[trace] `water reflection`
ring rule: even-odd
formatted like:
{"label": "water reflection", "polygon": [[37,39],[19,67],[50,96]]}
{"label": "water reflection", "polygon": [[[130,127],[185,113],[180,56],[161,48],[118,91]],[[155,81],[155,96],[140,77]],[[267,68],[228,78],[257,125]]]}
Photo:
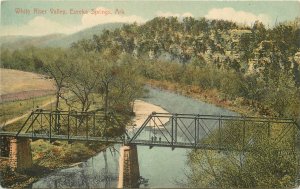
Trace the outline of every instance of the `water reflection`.
{"label": "water reflection", "polygon": [[111,188],[117,186],[118,178],[118,162],[119,154],[116,150],[107,149],[107,150],[90,159],[86,162],[84,162],[74,167],[66,169],[61,170],[49,176],[44,178],[33,184],[32,188]]}
{"label": "water reflection", "polygon": [[[119,153],[113,149],[109,149],[105,152],[99,154],[78,166],[62,170],[40,180],[32,185],[33,188],[116,188],[118,180]],[[140,171],[141,176],[147,180],[146,184],[140,185],[141,188],[146,187],[157,188],[157,187],[161,188],[165,187],[170,188],[181,187],[178,182],[184,182],[186,179],[185,173],[190,169],[186,166],[186,154],[190,151],[186,149],[178,149],[172,150],[172,148],[156,147],[150,149],[146,146],[138,146],[138,155]],[[148,98],[142,99],[148,102],[162,107],[170,112],[183,113],[225,115],[236,115],[236,113],[205,103],[198,101],[179,95],[155,89],[148,88],[149,91]],[[142,137],[151,139],[151,133],[156,132],[147,127],[147,132],[144,133]],[[178,139],[183,141],[188,140],[182,136]],[[161,137],[163,140],[163,136],[155,135],[157,140]],[[115,145],[114,148],[119,149],[121,145]],[[186,125],[191,124],[187,122]]]}

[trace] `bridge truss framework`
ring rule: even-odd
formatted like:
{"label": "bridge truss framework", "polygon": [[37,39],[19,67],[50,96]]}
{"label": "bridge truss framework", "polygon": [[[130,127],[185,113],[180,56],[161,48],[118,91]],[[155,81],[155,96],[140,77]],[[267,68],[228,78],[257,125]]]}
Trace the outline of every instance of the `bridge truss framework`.
{"label": "bridge truss framework", "polygon": [[281,151],[294,151],[296,147],[300,128],[296,121],[290,119],[276,118],[256,117],[213,115],[185,114],[153,113],[148,116],[144,123],[140,126],[128,126],[128,120],[110,113],[106,115],[102,112],[46,111],[48,110],[37,109],[31,113],[20,129],[16,132],[0,132],[0,136],[6,136],[39,139],[57,140],[78,141],[94,141],[115,143],[145,145],[151,147],[156,146],[160,146],[176,148],[189,148],[200,149],[223,150],[250,151],[254,146],[262,142],[267,143],[271,143]]}

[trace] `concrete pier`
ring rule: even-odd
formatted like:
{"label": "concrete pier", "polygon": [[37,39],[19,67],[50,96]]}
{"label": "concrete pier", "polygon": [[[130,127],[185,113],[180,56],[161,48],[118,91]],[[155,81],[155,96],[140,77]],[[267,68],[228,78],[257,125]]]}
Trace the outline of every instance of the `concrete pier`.
{"label": "concrete pier", "polygon": [[9,137],[0,137],[0,157],[4,158],[8,158],[9,157],[10,145]]}
{"label": "concrete pier", "polygon": [[30,144],[30,139],[12,138],[10,138],[9,164],[12,169],[12,170],[19,171],[32,167],[32,154]]}
{"label": "concrete pier", "polygon": [[137,150],[137,146],[135,145],[131,145],[127,146],[122,146],[120,149],[119,169],[119,175],[118,188],[136,188],[138,187],[138,183],[140,176],[138,158]]}

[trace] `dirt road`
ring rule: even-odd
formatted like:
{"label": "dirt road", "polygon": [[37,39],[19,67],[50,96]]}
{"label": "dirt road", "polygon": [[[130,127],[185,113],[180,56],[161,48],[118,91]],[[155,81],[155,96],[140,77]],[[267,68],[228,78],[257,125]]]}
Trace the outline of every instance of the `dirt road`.
{"label": "dirt road", "polygon": [[[31,112],[32,111],[29,111],[27,112],[22,115],[8,120],[4,123],[0,123],[0,128],[6,125],[8,125],[18,121],[19,120],[24,118],[28,116]],[[47,106],[55,102],[55,100],[52,100],[48,102],[38,107],[42,108]]]}

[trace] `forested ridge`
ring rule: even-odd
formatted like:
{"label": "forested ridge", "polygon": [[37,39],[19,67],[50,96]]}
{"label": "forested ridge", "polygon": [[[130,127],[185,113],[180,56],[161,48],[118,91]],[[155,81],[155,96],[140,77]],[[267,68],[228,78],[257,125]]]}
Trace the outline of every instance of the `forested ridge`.
{"label": "forested ridge", "polygon": [[[90,111],[97,102],[96,94],[102,96],[101,107],[106,111],[118,111],[126,114],[131,111],[132,101],[143,94],[143,82],[150,79],[200,87],[204,90],[216,90],[219,99],[238,101],[242,104],[254,108],[260,115],[276,117],[288,117],[299,121],[300,109],[300,19],[279,23],[270,28],[257,20],[252,26],[244,26],[229,21],[187,17],[181,20],[175,17],[157,17],[141,25],[135,24],[125,24],[120,28],[104,31],[99,35],[94,35],[92,39],[84,39],[74,43],[69,49],[31,47],[21,50],[10,50],[2,47],[1,54],[1,67],[44,73],[54,79],[57,89],[57,106],[59,110],[59,100],[64,100],[75,108],[74,101],[80,102],[78,108],[82,111]],[[192,174],[188,176],[190,186],[237,187],[290,187],[294,185],[298,172],[298,159],[293,155],[283,156],[272,151],[272,146],[264,141],[256,144],[255,153],[245,154],[233,153],[227,154],[205,151],[194,151],[189,154],[189,164],[192,168]],[[208,167],[198,167],[205,161]],[[73,96],[72,100],[67,98],[70,92]],[[236,164],[238,158],[240,164]]]}
{"label": "forested ridge", "polygon": [[[198,86],[204,89],[216,89],[222,93],[224,99],[235,99],[241,97],[251,106],[257,106],[258,111],[265,115],[292,117],[297,118],[299,114],[300,100],[299,94],[300,78],[300,53],[299,49],[300,39],[300,22],[299,17],[292,21],[278,24],[272,28],[267,28],[261,22],[257,21],[251,26],[242,26],[229,21],[219,20],[195,19],[191,17],[187,17],[181,20],[175,17],[158,17],[141,25],[133,24],[125,25],[121,28],[103,31],[101,35],[96,35],[91,39],[84,39],[72,44],[72,48],[62,51],[74,51],[75,49],[84,53],[93,53],[100,54],[108,51],[116,59],[110,63],[116,65],[120,56],[129,56],[133,59],[135,70],[138,74],[148,79],[163,80]],[[44,72],[44,63],[39,56],[43,50],[32,47],[21,50],[11,51],[2,46],[1,57],[1,67],[38,72]]]}
{"label": "forested ridge", "polygon": [[141,65],[139,69],[143,76],[150,79],[165,80],[199,86],[204,89],[215,88],[224,93],[224,98],[234,99],[242,97],[250,101],[250,105],[255,106],[257,102],[261,102],[260,110],[262,114],[275,116],[298,117],[300,104],[299,89],[300,81],[299,76],[299,65],[300,23],[299,19],[289,22],[279,24],[269,30],[260,22],[255,22],[252,27],[240,26],[232,22],[220,20],[207,20],[203,18],[198,20],[190,17],[185,18],[181,21],[174,17],[167,18],[158,17],[141,26],[135,25],[126,25],[122,28],[114,31],[106,31],[102,36],[94,36],[93,40],[83,40],[73,44],[72,48],[81,48],[86,51],[101,51],[105,49],[113,49],[116,54],[127,53],[137,58]]}

